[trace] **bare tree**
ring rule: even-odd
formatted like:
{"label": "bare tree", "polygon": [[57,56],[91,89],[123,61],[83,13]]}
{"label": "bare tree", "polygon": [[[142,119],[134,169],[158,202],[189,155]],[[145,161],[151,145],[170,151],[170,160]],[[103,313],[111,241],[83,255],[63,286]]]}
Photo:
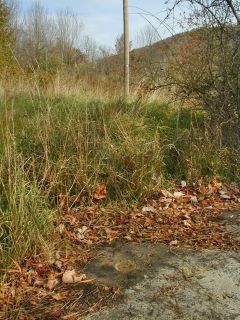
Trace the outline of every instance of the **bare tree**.
{"label": "bare tree", "polygon": [[55,35],[56,45],[60,53],[61,59],[62,64],[70,64],[72,61],[72,56],[77,52],[72,48],[78,48],[80,45],[83,27],[83,23],[75,13],[70,11],[66,9],[67,10],[60,11],[57,15],[55,22]]}
{"label": "bare tree", "polygon": [[7,0],[6,2],[9,12],[9,21],[14,31],[18,26],[20,21],[21,11],[20,4],[18,0]]}
{"label": "bare tree", "polygon": [[19,59],[23,64],[32,65],[37,65],[41,56],[46,55],[46,51],[54,45],[54,21],[53,17],[49,16],[47,11],[39,2],[35,2],[24,16],[22,20],[18,24],[17,31],[16,46],[17,54]]}
{"label": "bare tree", "polygon": [[90,37],[86,35],[86,36],[83,37],[81,41],[81,45],[80,46],[81,50],[87,59],[88,61],[92,62],[97,59],[98,52],[97,52],[98,50],[96,42]]}
{"label": "bare tree", "polygon": [[105,46],[100,46],[98,52],[98,67],[99,71],[104,73],[104,74],[109,76],[111,67],[110,62],[109,56],[110,58],[112,54],[112,50],[109,48]]}
{"label": "bare tree", "polygon": [[[34,2],[23,18],[18,19],[15,29],[16,37],[15,49],[17,58],[23,66],[28,66],[35,69],[37,67],[48,69],[72,64],[74,67],[75,61],[82,61],[83,56],[78,47],[79,47],[82,35],[83,24],[77,15],[68,10],[59,11],[57,15],[49,15],[47,10],[38,2]],[[16,0],[9,0],[14,5]],[[11,6],[14,8],[17,6],[13,5]],[[17,16],[21,17],[21,14]]]}
{"label": "bare tree", "polygon": [[57,14],[56,23],[56,37],[58,41],[62,46],[75,47],[79,46],[83,28],[84,26],[82,22],[77,15],[73,12],[67,9],[61,11]]}
{"label": "bare tree", "polygon": [[156,30],[152,25],[146,25],[143,29],[139,31],[136,37],[136,42],[135,40],[136,47],[143,47],[147,46],[151,47],[152,45],[160,40],[159,34]]}
{"label": "bare tree", "polygon": [[[186,44],[182,45],[176,53],[176,59],[177,63],[173,63],[170,74],[171,82],[175,82],[176,96],[186,99],[190,99],[196,105],[200,106],[209,114],[211,121],[211,128],[216,129],[221,133],[220,143],[239,143],[240,135],[240,30],[239,17],[236,3],[234,3],[230,0],[188,0],[190,12],[185,17],[185,21],[188,21],[189,26],[196,29],[195,33],[190,34],[191,38]],[[178,5],[183,1],[178,1],[174,6]]]}
{"label": "bare tree", "polygon": [[53,21],[49,16],[47,11],[41,4],[37,2],[36,1],[30,9],[27,15],[25,15],[25,20],[26,32],[27,30],[29,40],[33,46],[34,50],[37,51],[43,48],[48,46],[52,43],[54,34],[54,25]]}
{"label": "bare tree", "polygon": [[124,34],[120,35],[122,36],[117,36],[115,43],[115,50],[118,55],[122,55],[123,57],[124,53]]}

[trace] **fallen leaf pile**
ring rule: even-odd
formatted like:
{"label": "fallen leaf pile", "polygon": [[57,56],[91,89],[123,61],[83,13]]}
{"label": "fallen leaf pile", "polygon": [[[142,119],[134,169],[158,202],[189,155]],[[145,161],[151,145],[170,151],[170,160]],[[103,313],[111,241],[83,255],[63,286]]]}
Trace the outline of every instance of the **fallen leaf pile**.
{"label": "fallen leaf pile", "polygon": [[4,319],[35,320],[39,319],[44,320],[50,319],[73,320],[79,319],[80,315],[91,312],[96,312],[102,305],[106,305],[114,301],[117,297],[118,289],[113,287],[106,287],[95,283],[94,279],[87,279],[86,275],[73,269],[66,269],[66,266],[74,262],[77,265],[78,260],[72,261],[65,259],[61,259],[54,261],[48,261],[44,263],[39,262],[41,257],[27,259],[25,267],[20,272],[12,273],[9,278],[9,282],[5,282],[0,291],[0,319]]}
{"label": "fallen leaf pile", "polygon": [[61,225],[64,230],[64,236],[85,247],[90,248],[117,240],[140,241],[164,242],[169,245],[190,247],[198,249],[204,248],[217,249],[239,249],[238,244],[218,221],[219,215],[225,210],[236,210],[240,205],[240,191],[235,185],[225,186],[221,183],[215,182],[206,186],[200,181],[195,185],[188,188],[186,182],[182,180],[180,188],[172,192],[165,190],[161,190],[161,198],[148,201],[142,208],[134,208],[126,212],[114,208],[110,206],[101,209],[98,205],[88,208],[76,208],[69,211],[62,217]]}
{"label": "fallen leaf pile", "polygon": [[215,181],[205,186],[200,178],[196,185],[188,186],[186,182],[182,181],[176,190],[161,190],[160,198],[146,201],[141,207],[136,207],[126,210],[111,205],[100,207],[101,200],[107,197],[107,189],[105,185],[100,185],[93,196],[95,203],[92,207],[80,207],[68,208],[60,204],[61,217],[56,226],[56,231],[53,237],[54,249],[51,258],[40,254],[34,257],[29,257],[21,267],[15,262],[12,270],[4,270],[8,275],[8,281],[1,287],[0,295],[0,318],[7,319],[15,319],[17,314],[20,320],[31,319],[55,319],[70,320],[79,319],[79,315],[95,311],[103,305],[113,302],[117,296],[118,288],[104,287],[98,284],[92,279],[88,279],[83,270],[84,265],[93,257],[94,251],[98,246],[111,243],[116,240],[141,242],[143,241],[162,242],[173,247],[189,247],[197,249],[210,249],[239,250],[240,245],[229,232],[224,224],[219,223],[218,217],[226,210],[231,212],[240,208],[240,191],[235,184],[228,186]]}

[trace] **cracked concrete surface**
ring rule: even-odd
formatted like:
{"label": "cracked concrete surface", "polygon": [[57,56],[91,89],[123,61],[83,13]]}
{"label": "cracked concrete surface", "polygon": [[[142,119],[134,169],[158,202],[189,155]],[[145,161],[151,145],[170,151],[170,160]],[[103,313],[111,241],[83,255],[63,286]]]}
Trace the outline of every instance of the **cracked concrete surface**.
{"label": "cracked concrete surface", "polygon": [[[102,284],[122,287],[123,299],[112,308],[106,307],[94,314],[88,315],[83,319],[90,320],[102,319],[106,320],[129,319],[143,320],[147,319],[178,320],[182,319],[187,320],[240,320],[240,253],[204,251],[195,251],[188,249],[173,249],[161,244],[141,243],[143,244],[117,242],[113,246],[104,248],[86,268],[86,273],[90,276],[95,278]],[[237,238],[240,234],[240,226],[239,219],[232,220],[227,216],[222,218],[223,223],[228,223],[234,230]],[[115,267],[120,265],[126,266],[121,269]]]}

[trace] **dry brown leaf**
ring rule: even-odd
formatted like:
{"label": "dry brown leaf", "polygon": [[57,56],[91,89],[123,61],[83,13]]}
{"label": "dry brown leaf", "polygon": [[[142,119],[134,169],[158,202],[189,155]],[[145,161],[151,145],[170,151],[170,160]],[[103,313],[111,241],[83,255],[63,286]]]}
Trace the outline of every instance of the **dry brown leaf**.
{"label": "dry brown leaf", "polygon": [[39,263],[35,265],[35,269],[39,275],[43,275],[48,272],[49,268],[49,266],[45,263]]}
{"label": "dry brown leaf", "polygon": [[184,181],[181,181],[181,186],[182,188],[186,188],[187,186],[187,185],[186,181],[182,180]]}
{"label": "dry brown leaf", "polygon": [[154,220],[150,218],[146,217],[145,219],[145,223],[148,225],[150,225],[154,223]]}
{"label": "dry brown leaf", "polygon": [[39,287],[44,287],[45,282],[44,279],[38,278],[34,281],[34,286]]}
{"label": "dry brown leaf", "polygon": [[168,191],[169,190],[162,189],[161,192],[162,193],[164,197],[169,198],[173,198],[173,194]]}
{"label": "dry brown leaf", "polygon": [[99,200],[106,198],[107,194],[106,185],[103,184],[99,186],[94,195],[94,199]]}
{"label": "dry brown leaf", "polygon": [[193,196],[190,198],[190,202],[194,203],[198,203],[198,199],[197,196]]}
{"label": "dry brown leaf", "polygon": [[187,220],[184,220],[183,222],[184,226],[189,227],[191,227],[191,221]]}
{"label": "dry brown leaf", "polygon": [[214,181],[213,184],[214,189],[219,190],[222,188],[222,183],[220,182]]}
{"label": "dry brown leaf", "polygon": [[142,209],[142,213],[148,213],[146,212],[155,213],[156,211],[156,209],[154,207],[150,206],[146,207],[143,207]]}
{"label": "dry brown leaf", "polygon": [[184,193],[182,192],[174,192],[173,196],[174,194],[174,198],[178,199],[183,197],[184,195]]}
{"label": "dry brown leaf", "polygon": [[75,230],[77,238],[80,240],[84,240],[85,239],[85,235],[88,229],[88,227],[84,226],[81,228],[79,228]]}
{"label": "dry brown leaf", "polygon": [[71,225],[72,226],[77,226],[77,221],[75,216],[68,214],[64,216],[65,221]]}
{"label": "dry brown leaf", "polygon": [[176,240],[174,240],[169,243],[170,246],[174,246],[178,245],[178,241]]}
{"label": "dry brown leaf", "polygon": [[55,293],[57,294],[53,294],[52,297],[54,300],[59,301],[64,301],[66,299],[66,295],[62,293]]}
{"label": "dry brown leaf", "polygon": [[86,275],[84,274],[78,275],[75,270],[68,270],[66,271],[65,271],[62,277],[62,282],[66,284],[80,283],[81,282],[84,280],[86,280]]}
{"label": "dry brown leaf", "polygon": [[222,194],[221,193],[220,198],[225,200],[229,200],[232,198],[228,195],[226,194]]}
{"label": "dry brown leaf", "polygon": [[46,287],[47,289],[52,290],[59,284],[59,280],[57,279],[49,279],[47,282]]}

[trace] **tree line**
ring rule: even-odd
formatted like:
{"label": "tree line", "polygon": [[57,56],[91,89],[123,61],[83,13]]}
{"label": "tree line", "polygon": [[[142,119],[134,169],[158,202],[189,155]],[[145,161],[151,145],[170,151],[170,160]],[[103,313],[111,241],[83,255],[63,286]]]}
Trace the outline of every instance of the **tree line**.
{"label": "tree line", "polygon": [[[182,14],[180,22],[188,32],[160,41],[159,29],[149,26],[140,32],[138,41],[143,48],[132,49],[130,57],[131,73],[131,91],[134,92],[139,83],[144,96],[149,93],[155,92],[167,94],[168,98],[195,109],[200,109],[206,112],[209,118],[209,125],[215,136],[218,131],[218,144],[231,143],[237,147],[240,137],[240,34],[239,3],[231,0],[192,0],[182,1],[178,0],[168,8],[166,19],[172,16],[175,10],[183,5],[189,9]],[[44,7],[36,2],[25,15],[20,14],[17,3],[12,0],[7,2],[1,0],[0,5],[0,70],[11,70],[16,73],[18,69],[23,70],[28,75],[32,73],[40,75],[40,84],[46,85],[58,72],[63,71],[76,80],[86,78],[91,86],[102,83],[105,88],[121,87],[123,79],[123,36],[116,37],[115,52],[103,47],[99,47],[94,40],[83,34],[84,25],[74,13],[68,10],[62,11],[53,16],[49,15]],[[165,25],[167,20],[161,20],[156,16],[160,28]]]}

